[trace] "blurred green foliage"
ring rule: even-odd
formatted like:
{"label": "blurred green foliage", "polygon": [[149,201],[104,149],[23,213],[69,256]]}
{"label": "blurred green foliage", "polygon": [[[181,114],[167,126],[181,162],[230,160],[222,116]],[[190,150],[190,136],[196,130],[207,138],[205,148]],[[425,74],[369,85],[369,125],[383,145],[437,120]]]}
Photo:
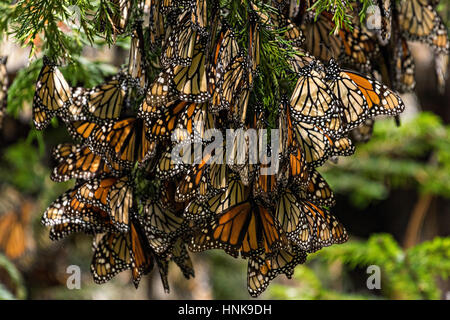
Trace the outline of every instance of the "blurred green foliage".
{"label": "blurred green foliage", "polygon": [[0,169],[0,174],[2,177],[3,182],[9,182],[9,184],[13,185],[23,192],[31,194],[34,193],[39,193],[43,188],[44,181],[48,173],[48,169],[43,166],[40,161],[40,153],[29,143],[24,141],[20,141],[9,147],[4,153]]}
{"label": "blurred green foliage", "polygon": [[22,299],[26,299],[26,290],[24,286],[24,282],[22,277],[20,273],[12,262],[7,259],[4,255],[0,253],[0,269],[7,275],[8,281],[8,287],[12,287],[13,290],[7,288],[4,284],[0,283],[0,300]]}
{"label": "blurred green foliage", "polygon": [[[278,299],[377,299],[381,298],[388,299],[440,299],[442,294],[439,289],[436,281],[439,277],[444,280],[448,279],[450,272],[450,238],[438,238],[422,243],[404,251],[390,234],[377,234],[372,236],[366,241],[350,241],[345,244],[329,247],[309,256],[308,264],[297,268],[294,275],[294,285],[290,287],[276,284],[269,287],[270,297]],[[379,266],[381,271],[381,296],[372,294],[370,290],[358,293],[346,293],[334,290],[322,282],[333,273],[333,277],[346,278],[345,273],[356,268],[366,268],[372,265]],[[318,263],[327,268],[327,275],[319,277],[314,271]],[[340,274],[336,274],[336,264],[340,266]]]}
{"label": "blurred green foliage", "polygon": [[211,266],[211,283],[214,295],[214,299],[247,299],[248,297],[246,286],[247,263],[241,259],[233,259],[228,255],[218,250],[212,250],[207,252],[208,262]]}
{"label": "blurred green foliage", "polygon": [[385,199],[389,194],[390,189],[405,187],[417,189],[421,192],[450,198],[450,127],[444,125],[439,117],[431,113],[424,112],[411,119],[406,121],[398,128],[392,120],[379,121],[375,122],[375,131],[373,137],[368,143],[358,145],[354,156],[347,158],[340,158],[338,165],[334,166],[329,165],[321,169],[326,180],[335,192],[348,195],[356,206],[363,207],[370,205],[373,201]]}

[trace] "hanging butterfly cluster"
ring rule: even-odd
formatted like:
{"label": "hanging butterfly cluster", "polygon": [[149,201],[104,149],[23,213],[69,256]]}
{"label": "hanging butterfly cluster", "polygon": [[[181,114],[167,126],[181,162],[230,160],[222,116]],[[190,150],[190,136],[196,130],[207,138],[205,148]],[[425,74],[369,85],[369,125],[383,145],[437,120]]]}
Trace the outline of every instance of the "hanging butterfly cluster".
{"label": "hanging butterfly cluster", "polygon": [[[288,20],[289,2],[274,1],[270,10],[261,10],[261,5],[243,1],[248,19],[242,34],[227,22],[226,8],[220,8],[217,2],[202,0],[167,1],[151,0],[137,5],[143,15],[143,22],[133,27],[128,68],[104,83],[91,89],[70,87],[54,63],[46,58],[36,86],[33,108],[34,124],[39,129],[44,129],[54,115],[61,118],[72,136],[80,144],[60,144],[52,154],[57,163],[51,176],[54,181],[76,180],[75,187],[63,194],[45,210],[42,222],[51,227],[50,236],[54,241],[74,232],[95,234],[94,255],[91,266],[95,282],[104,283],[123,270],[131,269],[134,285],[157,264],[164,286],[168,290],[167,274],[169,261],[175,261],[187,278],[195,274],[188,253],[220,248],[232,256],[248,259],[248,291],[257,297],[278,274],[292,275],[295,266],[305,261],[307,254],[333,244],[345,242],[348,236],[342,224],[328,211],[334,204],[333,193],[316,169],[332,157],[352,155],[355,150],[348,133],[378,115],[397,116],[405,108],[398,94],[374,78],[349,69],[371,71],[368,59],[378,52],[370,46],[374,43],[356,27],[352,32],[343,30],[331,37],[331,13],[322,13],[316,23],[309,19],[308,2],[300,1],[301,19]],[[293,53],[288,61],[289,73],[296,75],[294,89],[280,96],[275,109],[279,143],[277,149],[240,133],[217,144],[221,147],[199,155],[184,148],[174,151],[177,146],[195,145],[205,147],[230,128],[240,132],[267,129],[269,114],[254,95],[263,53],[261,35],[264,30],[277,31],[282,37],[279,47],[290,45]],[[128,13],[133,12],[131,2],[117,1],[124,13],[116,22],[118,34],[126,29]],[[269,158],[278,163],[277,170],[269,173],[265,171],[271,164],[266,161],[251,162],[255,150],[265,161]],[[160,71],[156,77],[150,76],[154,70]],[[175,155],[187,161],[175,160]]]}
{"label": "hanging butterfly cluster", "polygon": [[[301,2],[299,9],[294,20],[300,24],[306,38],[303,48],[322,61],[327,61],[332,58],[336,59],[341,65],[370,75],[380,80],[399,93],[406,93],[413,92],[416,84],[415,77],[415,64],[408,42],[420,42],[429,46],[434,55],[434,62],[439,92],[444,92],[447,77],[450,45],[448,39],[447,28],[436,10],[439,0],[374,0],[372,6],[367,10],[365,19],[361,22],[359,13],[364,11],[363,5],[357,1],[352,2],[348,13],[352,18],[352,29],[343,27],[337,32],[332,32],[335,27],[332,12],[323,12],[316,18],[313,11],[307,11],[308,7],[307,3],[315,1]],[[358,141],[366,141],[370,139],[374,123],[373,119],[367,119],[364,124],[352,131],[352,137]]]}

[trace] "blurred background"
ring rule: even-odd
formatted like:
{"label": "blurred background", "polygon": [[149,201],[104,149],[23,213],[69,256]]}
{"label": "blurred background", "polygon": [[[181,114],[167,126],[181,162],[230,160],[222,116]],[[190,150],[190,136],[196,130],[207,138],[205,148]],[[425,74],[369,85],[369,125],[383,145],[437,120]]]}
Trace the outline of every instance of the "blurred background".
{"label": "blurred background", "polygon": [[[358,144],[356,155],[326,165],[319,169],[336,193],[337,204],[332,211],[345,225],[350,235],[348,243],[323,249],[308,257],[307,263],[296,268],[293,280],[280,275],[261,296],[262,299],[450,299],[450,284],[448,277],[450,270],[450,83],[443,93],[438,92],[435,78],[430,76],[434,69],[433,55],[427,47],[419,44],[411,44],[416,65],[417,93],[402,96],[407,106],[398,128],[392,119],[376,121],[371,142]],[[70,141],[65,129],[54,120],[51,127],[39,133],[31,125],[31,108],[35,82],[43,60],[28,61],[30,52],[7,39],[0,41],[0,56],[8,55],[7,68],[9,83],[7,114],[0,130],[0,299],[250,299],[246,289],[246,261],[232,258],[218,251],[192,255],[196,277],[187,281],[176,267],[169,274],[171,294],[164,293],[158,274],[154,272],[144,278],[138,290],[131,284],[129,272],[121,273],[105,285],[94,285],[89,269],[92,253],[90,236],[74,235],[57,242],[49,241],[48,229],[40,224],[40,218],[46,207],[60,194],[70,187],[69,183],[56,184],[50,180],[50,152],[59,143]],[[84,49],[80,58],[73,65],[60,69],[72,85],[94,86],[102,82],[105,77],[114,73],[126,62],[129,43],[123,41],[110,49],[102,43]],[[69,265],[78,265],[81,269],[81,289],[69,290],[65,284],[69,275],[66,270]],[[379,265],[381,273],[381,289],[370,290],[367,286],[368,273],[366,268],[371,265]],[[448,21],[448,10],[443,10],[444,21]]]}

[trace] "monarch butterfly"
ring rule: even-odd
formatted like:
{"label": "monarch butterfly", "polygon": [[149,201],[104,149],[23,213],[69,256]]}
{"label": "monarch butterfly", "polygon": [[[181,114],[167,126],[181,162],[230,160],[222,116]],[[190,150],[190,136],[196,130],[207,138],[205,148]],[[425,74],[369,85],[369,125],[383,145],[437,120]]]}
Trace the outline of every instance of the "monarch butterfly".
{"label": "monarch butterfly", "polygon": [[320,166],[332,156],[347,156],[353,154],[354,150],[354,147],[350,140],[346,137],[338,139],[332,137],[321,128],[313,124],[298,122],[294,124],[294,131],[296,140],[304,154],[308,168]]}
{"label": "monarch butterfly", "polygon": [[167,181],[162,181],[162,183],[160,191],[160,201],[162,205],[166,208],[171,208],[169,209],[174,210],[177,214],[185,209],[185,205],[184,203],[180,203],[175,201],[176,187],[176,183],[172,180],[165,180]]}
{"label": "monarch butterfly", "polygon": [[31,249],[33,244],[29,236],[30,232],[31,213],[32,213],[34,206],[31,201],[22,199],[19,193],[13,189],[5,186],[2,190],[2,197],[0,207],[0,249],[9,259],[17,259],[24,255],[27,251]]}
{"label": "monarch butterfly", "polygon": [[[196,104],[178,100],[175,100],[166,105],[163,111],[157,116],[153,119],[145,118],[147,123],[149,127],[148,135],[150,139],[170,139],[173,131],[176,127],[178,119],[183,111],[189,106],[194,107],[195,109]],[[146,113],[149,112],[142,110]]]}
{"label": "monarch butterfly", "polygon": [[[150,38],[150,43],[152,47],[156,46],[159,41],[163,38],[165,30],[164,24],[164,20],[163,15],[161,11],[162,1],[158,0],[146,0],[146,5],[148,2],[148,6],[144,7],[144,25],[147,25],[147,20],[148,22]],[[148,10],[148,13],[145,11]]]}
{"label": "monarch butterfly", "polygon": [[362,125],[354,129],[350,132],[351,139],[355,141],[364,143],[365,142],[369,141],[372,136],[374,124],[376,122],[372,119],[367,119]]}
{"label": "monarch butterfly", "polygon": [[188,11],[186,11],[177,19],[177,26],[172,31],[164,45],[161,56],[161,62],[164,67],[175,66],[179,65],[182,66],[188,66],[192,63],[192,59],[194,55],[194,47],[197,41],[197,33],[192,24],[192,22]]}
{"label": "monarch butterfly", "polygon": [[190,103],[178,100],[170,103],[166,106],[166,110],[157,118],[152,121],[148,133],[148,137],[151,139],[171,139],[174,141],[180,142],[189,138],[193,140],[200,140],[207,139],[205,134],[207,129],[213,128],[213,119],[211,115],[208,111],[207,104]]}
{"label": "monarch butterfly", "polygon": [[161,280],[165,293],[169,293],[170,292],[170,288],[168,280],[168,274],[170,258],[166,256],[161,259],[158,259],[157,262],[158,267]]}
{"label": "monarch butterfly", "polygon": [[[267,153],[271,152],[267,140],[267,136],[264,131],[256,131],[265,128],[264,112],[261,107],[257,105],[254,113],[253,122],[247,125],[247,129],[255,129],[244,132],[242,129],[243,124],[241,122],[236,125],[238,129],[227,132],[226,160],[229,167],[235,172],[239,173],[241,180],[245,186],[249,185],[251,181],[255,178],[257,171],[260,167],[256,162],[258,160],[257,156],[265,153],[267,158]],[[266,164],[273,163],[266,158],[264,160]],[[262,149],[267,146],[266,150]]]}
{"label": "monarch butterfly", "polygon": [[237,92],[242,89],[242,88],[245,83],[245,76],[246,64],[243,54],[235,57],[225,70],[222,81],[216,86],[211,99],[210,111],[216,113],[221,110],[228,110],[234,101]]}
{"label": "monarch butterfly", "polygon": [[[209,166],[208,180],[209,186],[216,190],[221,191],[225,190],[228,185],[228,179],[227,179],[229,172],[228,166],[224,163],[220,163],[212,162]],[[215,154],[219,160],[224,156],[220,154],[224,152],[221,150]]]}
{"label": "monarch butterfly", "polygon": [[352,31],[345,29],[341,29],[339,33],[344,49],[341,58],[342,62],[358,69],[369,72],[371,69],[372,63],[372,59],[378,55],[380,50],[378,43],[371,39],[369,35],[361,29],[355,26]]}
{"label": "monarch butterfly", "polygon": [[47,208],[42,217],[41,221],[43,225],[51,226],[50,235],[50,240],[58,240],[65,237],[70,234],[77,232],[82,232],[90,234],[102,233],[109,231],[117,231],[111,221],[107,212],[84,202],[78,200],[76,196],[78,188],[73,188],[63,194],[59,197]]}
{"label": "monarch butterfly", "polygon": [[224,24],[219,36],[214,53],[214,58],[213,60],[215,65],[221,68],[222,73],[233,60],[237,56],[239,55],[241,51],[237,42],[235,34],[230,27],[226,24]]}
{"label": "monarch butterfly", "polygon": [[227,188],[222,192],[216,195],[214,195],[205,201],[201,202],[194,200],[186,207],[184,214],[185,217],[190,220],[196,220],[205,218],[213,214],[218,214],[224,212],[230,207],[237,203],[245,201],[244,194],[244,186],[236,174],[230,172],[226,178],[227,182],[226,181]]}
{"label": "monarch butterfly", "polygon": [[206,227],[194,234],[189,245],[190,249],[195,252],[210,249],[223,249],[229,254],[236,257],[240,254],[243,258],[260,254],[264,252],[270,253],[277,248],[284,248],[288,246],[287,240],[284,235],[280,230],[269,209],[261,206],[254,199],[250,197],[248,191],[238,179],[229,183],[229,187],[223,194],[212,198],[205,204],[214,215],[211,222],[208,223]]}
{"label": "monarch butterfly", "polygon": [[[197,158],[196,152],[190,152],[189,143],[186,150],[181,143],[181,148],[178,150],[169,146],[162,154],[160,158],[156,167],[156,177],[162,180],[166,180],[174,177],[178,175],[182,172],[187,170],[188,166],[194,163],[197,163],[201,160]],[[172,159],[173,154],[177,156],[177,159]]]}
{"label": "monarch butterfly", "polygon": [[306,255],[305,251],[301,250],[297,246],[293,246],[291,250],[280,250],[276,253],[269,256],[264,254],[260,256],[249,258],[247,270],[247,286],[249,294],[253,297],[257,297],[263,292],[264,292],[271,280],[272,280],[280,274],[285,274],[287,278],[291,278],[295,267],[299,264],[306,262]]}
{"label": "monarch butterfly", "polygon": [[172,88],[173,80],[174,72],[173,74],[173,70],[170,66],[163,71],[159,73],[159,74],[155,80],[149,88],[146,95],[146,103],[150,106],[158,107],[163,105],[172,100],[174,96],[174,93]]}
{"label": "monarch butterfly", "polygon": [[186,244],[183,242],[181,238],[179,238],[175,243],[172,249],[172,258],[171,258],[178,266],[181,270],[185,278],[189,279],[190,277],[194,277],[195,275],[192,262],[189,256],[188,252],[186,248]]}
{"label": "monarch butterfly", "polygon": [[74,122],[69,125],[69,130],[76,137],[81,137],[87,144],[94,153],[104,155],[109,164],[117,163],[122,169],[132,169],[136,162],[141,165],[147,161],[153,154],[156,149],[156,142],[149,140],[146,136],[148,129],[143,120],[139,118],[127,118],[121,120],[104,122],[101,126],[89,121]]}
{"label": "monarch butterfly", "polygon": [[333,114],[337,113],[337,108],[336,99],[324,79],[322,69],[314,62],[300,70],[298,81],[290,99],[290,103],[292,115],[296,121],[301,121],[311,123],[324,123],[330,120]]}
{"label": "monarch butterfly", "polygon": [[433,32],[430,38],[431,44],[432,49],[434,50],[435,54],[443,54],[447,55],[449,54],[450,46],[447,29],[446,25],[445,25],[441,20],[435,28],[435,32]]}
{"label": "monarch butterfly", "polygon": [[371,67],[371,58],[377,55],[379,51],[379,46],[362,30],[357,26],[353,25],[353,30],[351,31],[344,27],[338,31],[334,32],[335,25],[333,21],[333,15],[327,12],[322,12],[315,21],[314,12],[307,12],[302,25],[302,30],[306,38],[306,40],[303,46],[306,50],[314,56],[323,61],[328,61],[332,58],[338,59],[339,62],[344,62],[359,70],[370,71]]}
{"label": "monarch butterfly", "polygon": [[102,130],[102,126],[96,123],[89,120],[83,119],[84,120],[70,121],[65,121],[69,134],[76,140],[80,141],[84,144],[89,141],[90,137],[94,135],[97,131]]}
{"label": "monarch butterfly", "polygon": [[291,41],[292,45],[296,46],[300,46],[304,43],[305,39],[305,38],[301,29],[294,24],[291,20],[286,18],[283,28],[286,29],[286,30],[283,35],[285,39]]}
{"label": "monarch butterfly", "polygon": [[83,109],[84,109],[86,114],[93,115],[92,120],[99,119],[118,119],[121,113],[124,103],[127,91],[127,85],[124,76],[119,74],[118,76],[112,78],[111,80],[97,86],[87,91],[85,99],[86,103]]}
{"label": "monarch butterfly", "polygon": [[211,249],[222,249],[230,255],[237,257],[240,253],[243,258],[260,254],[263,252],[270,253],[278,247],[287,247],[287,241],[285,237],[276,227],[276,222],[266,208],[258,205],[251,201],[246,201],[231,208],[227,211],[214,218],[214,221],[201,231],[193,236],[190,246],[190,249],[195,252]]}
{"label": "monarch butterfly", "polygon": [[236,99],[230,108],[228,115],[231,121],[238,123],[244,124],[246,121],[247,112],[249,100],[251,89],[248,85],[249,81],[244,82],[244,86],[240,88],[236,95]]}
{"label": "monarch butterfly", "polygon": [[314,56],[313,56],[303,49],[299,47],[294,46],[292,55],[289,59],[288,62],[295,73],[299,73],[301,69],[311,64],[315,60]]}
{"label": "monarch butterfly", "polygon": [[326,70],[327,73],[326,80],[335,96],[339,101],[338,106],[342,114],[346,125],[346,129],[350,130],[360,125],[368,116],[369,110],[369,106],[365,96],[356,83],[345,72],[341,72],[335,61],[331,59]]}
{"label": "monarch butterfly", "polygon": [[[196,143],[186,143],[182,142],[178,143],[173,146],[169,146],[162,154],[158,161],[158,165],[156,167],[156,176],[162,180],[166,180],[174,177],[178,175],[182,172],[185,172],[194,164],[200,163],[202,155],[201,152],[201,148],[196,147],[200,145]],[[193,144],[194,148],[191,148]]]}
{"label": "monarch butterfly", "polygon": [[104,176],[83,183],[77,190],[76,196],[79,201],[89,204],[109,213],[110,218],[115,227],[120,231],[128,232],[129,228],[129,221],[134,202],[133,198],[134,188],[132,182],[128,176],[116,177],[112,177]]}
{"label": "monarch butterfly", "polygon": [[346,241],[348,236],[342,224],[332,215],[327,211],[319,207],[311,201],[299,199],[290,189],[286,188],[281,193],[276,205],[275,216],[281,228],[288,238],[296,244],[303,250],[310,252],[314,252],[323,247],[328,246],[334,243],[342,243]]}
{"label": "monarch butterfly", "polygon": [[309,180],[306,189],[300,187],[300,193],[302,197],[316,204],[323,206],[331,207],[335,205],[335,200],[334,195],[331,189],[325,179],[321,176],[319,172],[315,170],[312,170],[309,175]]}
{"label": "monarch butterfly", "polygon": [[177,161],[172,161],[172,154],[170,150],[172,149],[168,148],[168,150],[162,153],[157,166],[156,169],[156,176],[162,180],[166,180],[174,177],[179,174],[182,170],[182,164]]}
{"label": "monarch butterfly", "polygon": [[[212,63],[210,64],[209,77],[209,91],[212,96],[216,88],[222,84],[223,77],[226,69],[236,56],[240,55],[240,50],[233,31],[227,24],[224,24],[213,47],[212,58]],[[220,97],[217,97],[212,99],[215,100]],[[217,104],[219,103],[215,102]]]}
{"label": "monarch butterfly", "polygon": [[100,31],[102,32],[106,30],[105,25],[112,25],[114,37],[118,34],[123,34],[126,29],[132,9],[133,1],[125,0],[112,0],[109,5],[106,6],[106,12],[100,15]]}
{"label": "monarch butterfly", "polygon": [[191,21],[193,26],[198,30],[203,33],[207,32],[206,31],[207,21],[207,1],[205,0],[195,0],[195,3],[192,9],[191,16]]}
{"label": "monarch butterfly", "polygon": [[193,166],[182,179],[178,185],[175,196],[175,200],[181,202],[187,201],[194,197],[199,201],[201,201],[208,197],[212,196],[220,190],[223,191],[227,185],[227,165],[223,161],[223,144],[222,147],[215,149],[210,152],[206,152],[206,148],[200,163]]}
{"label": "monarch butterfly", "polygon": [[191,64],[186,67],[178,65],[174,67],[173,74],[173,81],[175,89],[178,91],[179,97],[182,100],[199,103],[205,102],[209,99],[208,84],[205,59],[206,59],[205,46],[203,43],[197,43],[194,49],[194,53]]}
{"label": "monarch butterfly", "polygon": [[194,276],[194,271],[192,266],[192,262],[189,256],[184,243],[179,239],[174,245],[172,249],[170,254],[163,256],[157,256],[156,259],[163,287],[166,293],[170,293],[170,289],[168,281],[168,277],[169,263],[172,259],[178,266],[182,272],[185,277],[189,279],[192,276]]}
{"label": "monarch butterfly", "polygon": [[[202,37],[206,38],[206,43],[207,55],[206,62],[210,69],[211,67],[211,62],[214,55],[214,50],[216,49],[218,37],[220,36],[220,32],[218,32],[223,25],[227,23],[222,19],[220,15],[220,4],[216,1],[211,2],[208,9],[207,15],[208,23],[207,21],[208,27],[205,29],[200,29],[201,35]],[[206,30],[206,32],[202,31]]]}
{"label": "monarch butterfly", "polygon": [[281,131],[280,138],[280,146],[282,146],[283,156],[289,160],[289,176],[301,183],[305,182],[308,178],[308,171],[306,167],[306,159],[303,150],[300,148],[298,143],[295,138],[293,123],[290,114],[289,104],[286,97],[282,97],[280,105],[279,127]]}
{"label": "monarch butterfly", "polygon": [[276,27],[275,28],[286,40],[291,41],[292,45],[296,46],[300,46],[305,40],[302,30],[296,26],[287,18],[282,14],[280,9],[278,12],[272,10],[267,10],[269,15],[267,15],[262,11],[251,1],[251,6],[253,10],[258,16],[260,21],[263,25],[268,24],[270,28]]}
{"label": "monarch butterfly", "polygon": [[[362,121],[357,120],[359,116],[363,114],[367,104],[368,111],[370,116],[387,115],[394,116],[399,114],[404,111],[405,106],[399,95],[378,81],[367,77],[354,71],[340,69],[333,59],[330,61],[326,69],[327,76],[334,88],[335,94],[336,92],[341,100],[342,98],[345,117],[347,121],[350,121],[350,128],[353,128],[352,122],[356,122],[359,125]],[[349,97],[349,90],[352,90],[352,98]],[[356,92],[356,86],[360,90]]]}
{"label": "monarch butterfly", "polygon": [[211,188],[208,188],[208,182],[206,173],[208,170],[207,166],[208,164],[202,160],[202,163],[196,166],[186,173],[177,187],[177,191],[175,195],[175,200],[179,202],[183,202],[189,200],[194,197],[199,200],[200,200],[207,196],[211,192]]}
{"label": "monarch butterfly", "polygon": [[153,267],[153,257],[146,248],[137,226],[133,223],[131,223],[129,232],[123,233],[107,233],[102,237],[95,250],[91,265],[91,270],[95,282],[100,284],[108,281],[120,272],[131,269],[133,282],[137,289],[141,277],[151,271]]}
{"label": "monarch butterfly", "polygon": [[322,14],[318,16],[317,21],[314,21],[312,17],[306,16],[301,26],[302,30],[306,37],[306,41],[304,44],[304,48],[314,56],[323,61],[327,61],[333,57],[339,57],[341,53],[341,39],[335,35],[330,35],[334,27],[333,23],[326,16]]}
{"label": "monarch butterfly", "polygon": [[41,130],[45,128],[49,123],[52,117],[59,113],[71,103],[71,90],[67,82],[55,64],[50,61],[48,57],[44,56],[43,61],[43,66],[40,72],[36,86],[36,91],[33,100],[33,119],[36,129]]}
{"label": "monarch butterfly", "polygon": [[204,142],[209,141],[213,138],[208,130],[214,129],[214,119],[211,113],[209,112],[207,103],[203,103],[201,104],[190,104],[181,115],[179,120],[175,131],[176,141],[182,141],[188,138],[192,141],[197,142]]}
{"label": "monarch butterfly", "polygon": [[53,152],[53,157],[58,163],[52,172],[51,179],[56,182],[63,182],[72,179],[77,179],[88,180],[102,174],[110,174],[115,175],[119,174],[119,167],[113,164],[111,167],[107,165],[104,159],[97,155],[94,155],[87,146],[83,147],[80,145],[73,145],[69,143],[65,143],[57,146]]}
{"label": "monarch butterfly", "polygon": [[438,14],[428,0],[413,0],[409,1],[401,0],[397,6],[398,8],[398,17],[399,25],[405,36],[411,40],[415,40],[428,37],[434,32],[436,21],[440,21]]}
{"label": "monarch butterfly", "polygon": [[[241,179],[244,184],[248,185],[247,181],[252,180],[254,174],[255,178],[253,184],[253,192],[255,196],[258,196],[266,200],[271,197],[281,179],[282,171],[278,169],[280,166],[278,161],[283,150],[283,146],[279,145],[277,149],[273,146],[266,145],[267,136],[259,135],[257,146],[253,148],[253,153],[257,151],[259,163],[260,164],[252,166],[250,162],[252,162],[250,151],[251,147],[249,144],[246,156],[246,163],[244,167],[247,171],[244,176],[240,171]],[[254,113],[253,124],[249,125],[254,129],[261,129],[265,127],[265,115],[261,105],[257,105]],[[284,126],[279,127],[283,128]]]}
{"label": "monarch butterfly", "polygon": [[402,32],[402,36],[409,40],[423,42],[431,46],[437,58],[438,63],[436,65],[437,68],[438,82],[441,92],[444,85],[447,70],[446,65],[440,69],[439,63],[443,62],[442,57],[448,56],[450,48],[450,44],[448,36],[447,28],[438,14],[435,7],[437,3],[424,0],[414,0],[410,1],[401,1],[398,5],[398,20],[399,26]]}
{"label": "monarch butterfly", "polygon": [[176,263],[183,273],[183,274],[187,279],[194,275],[194,271],[192,267],[192,263],[183,242],[179,241],[173,246],[171,254],[167,255],[161,257],[155,256],[164,290],[166,293],[170,293],[170,288],[168,280],[169,263],[171,259]]}
{"label": "monarch butterfly", "polygon": [[135,83],[136,87],[141,87],[138,89],[145,87],[147,82],[146,69],[144,65],[143,56],[145,56],[144,45],[144,37],[142,27],[139,23],[131,35],[131,40],[129,53],[128,74],[131,81]]}
{"label": "monarch butterfly", "polygon": [[177,238],[187,231],[183,218],[178,216],[173,210],[165,206],[159,201],[155,199],[147,199],[143,204],[143,215],[138,217],[150,246],[157,254],[161,254],[167,251],[168,248],[173,245]]}
{"label": "monarch butterfly", "polygon": [[64,114],[62,119],[66,124],[75,121],[82,121],[87,119],[86,113],[87,97],[87,93],[88,89],[81,87],[77,87],[75,88],[71,88],[72,98],[72,103],[68,105],[67,110]]}
{"label": "monarch butterfly", "polygon": [[253,187],[254,195],[263,199],[267,201],[272,197],[273,192],[275,192],[278,186],[279,181],[279,174],[264,174],[261,170],[265,168],[269,170],[269,165],[260,164],[260,169],[253,183]]}
{"label": "monarch butterfly", "polygon": [[161,6],[160,10],[163,14],[167,14],[171,11],[177,11],[174,9],[184,6],[189,6],[191,2],[189,1],[191,0],[160,0],[161,4]]}
{"label": "monarch butterfly", "polygon": [[393,64],[392,69],[394,69],[394,82],[393,87],[400,92],[412,92],[415,88],[416,83],[415,78],[415,65],[413,57],[405,38],[399,36],[397,43],[394,48],[394,53]]}
{"label": "monarch butterfly", "polygon": [[323,130],[328,134],[334,137],[341,136],[345,133],[347,129],[342,120],[342,115],[338,108],[338,101],[326,83],[322,65],[316,61],[312,61],[310,65],[300,70],[300,76],[290,100],[290,109],[291,119],[295,122],[304,122],[318,125]]}
{"label": "monarch butterfly", "polygon": [[[303,182],[303,181],[307,180],[308,176],[308,174],[306,168],[306,161],[304,153],[301,149],[297,147],[293,152],[289,153],[289,171],[290,177],[294,178],[295,180]],[[297,144],[294,139],[294,144],[297,145]]]}
{"label": "monarch butterfly", "polygon": [[256,17],[253,11],[251,10],[249,20],[250,18],[249,25],[249,45],[248,49],[249,59],[248,65],[249,64],[250,71],[247,72],[247,77],[248,79],[246,84],[251,88],[252,88],[254,82],[253,77],[256,75],[257,69],[260,63],[260,27]]}
{"label": "monarch butterfly", "polygon": [[276,202],[276,207],[275,216],[283,231],[288,235],[299,230],[305,222],[303,216],[301,205],[297,196],[290,188],[285,188],[280,190],[280,194]]}
{"label": "monarch butterfly", "polygon": [[2,127],[3,121],[5,114],[7,102],[8,77],[8,75],[6,67],[7,58],[6,56],[4,57],[0,57],[0,130]]}

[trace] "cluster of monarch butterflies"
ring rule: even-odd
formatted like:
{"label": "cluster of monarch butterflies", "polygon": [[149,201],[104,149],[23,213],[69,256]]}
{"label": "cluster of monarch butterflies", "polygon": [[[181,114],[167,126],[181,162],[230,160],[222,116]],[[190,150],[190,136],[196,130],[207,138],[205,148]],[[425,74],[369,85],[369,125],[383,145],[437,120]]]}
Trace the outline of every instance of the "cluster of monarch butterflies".
{"label": "cluster of monarch butterflies", "polygon": [[[313,12],[307,10],[310,1],[300,1],[301,4],[294,20],[300,24],[306,39],[302,47],[310,53],[322,61],[327,61],[332,58],[336,59],[340,65],[371,75],[400,93],[406,93],[413,92],[416,84],[415,77],[415,63],[408,42],[420,42],[429,46],[434,56],[434,61],[437,85],[440,92],[444,91],[447,77],[450,45],[446,26],[436,9],[440,0],[374,0],[373,5],[366,11],[365,19],[361,22],[359,14],[364,9],[359,1],[352,2],[348,13],[352,16],[352,30],[345,28],[340,29],[338,33],[332,33],[335,27],[332,16],[329,12],[323,12],[316,18]],[[370,139],[374,122],[368,119],[363,126],[353,130],[352,137],[358,141],[366,141]]]}
{"label": "cluster of monarch butterflies", "polygon": [[[349,135],[377,116],[398,116],[405,108],[398,94],[368,73],[379,45],[361,29],[343,30],[332,36],[331,13],[322,13],[317,21],[308,18],[307,1],[300,1],[299,17],[291,21],[286,14],[289,3],[275,0],[267,12],[249,1],[246,9],[248,20],[244,27],[249,37],[240,40],[238,31],[231,26],[218,2],[203,0],[151,0],[141,4],[144,21],[132,31],[129,68],[92,89],[70,87],[56,65],[46,57],[37,83],[33,106],[33,119],[37,129],[44,129],[55,115],[60,117],[77,143],[60,144],[53,150],[55,165],[51,178],[58,182],[74,179],[76,185],[52,203],[44,213],[42,223],[51,227],[50,237],[56,241],[76,231],[94,235],[94,255],[91,268],[95,283],[104,283],[123,270],[131,270],[134,285],[157,264],[164,287],[168,291],[167,271],[169,262],[174,261],[188,279],[195,274],[188,253],[220,248],[232,256],[248,260],[247,287],[251,296],[258,296],[278,274],[292,276],[295,266],[306,261],[307,254],[331,245],[345,242],[349,236],[343,225],[330,211],[335,202],[332,190],[316,169],[331,158],[352,155],[355,148]],[[292,44],[295,54],[289,58],[289,70],[297,79],[294,89],[281,95],[277,105],[278,148],[251,139],[244,132],[267,130],[269,114],[253,96],[261,60],[261,32],[277,29],[284,39],[279,45]],[[157,61],[147,61],[146,43],[160,51]],[[217,144],[217,133],[224,135],[229,129],[235,130],[233,137]],[[183,147],[192,145],[206,148],[199,154]],[[116,29],[125,30],[127,22],[124,15]],[[206,152],[212,140],[220,147]],[[255,151],[260,157],[258,162],[251,161]],[[123,1],[119,1],[128,12],[134,12]],[[155,78],[149,77],[155,67],[159,72]],[[276,161],[276,170],[268,171]],[[389,37],[383,31],[379,37]]]}

